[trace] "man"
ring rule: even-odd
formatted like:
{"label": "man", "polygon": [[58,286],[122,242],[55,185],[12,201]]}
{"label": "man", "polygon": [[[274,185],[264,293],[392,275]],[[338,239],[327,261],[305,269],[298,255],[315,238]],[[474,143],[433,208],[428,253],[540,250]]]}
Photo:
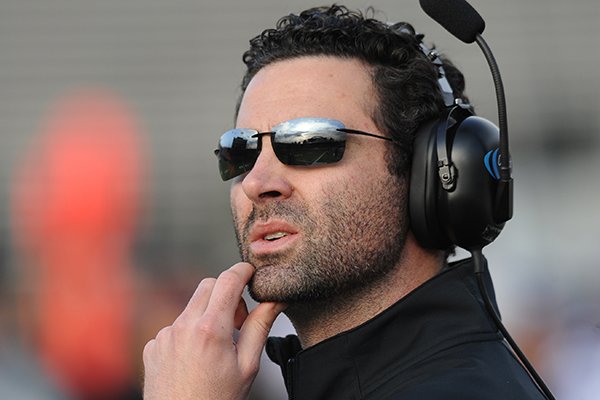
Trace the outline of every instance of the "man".
{"label": "man", "polygon": [[[446,266],[445,252],[422,247],[411,233],[406,204],[413,138],[420,125],[445,113],[445,104],[438,83],[438,69],[422,51],[421,39],[408,24],[386,25],[340,6],[313,9],[281,19],[276,27],[254,38],[243,59],[248,69],[242,84],[243,95],[238,106],[236,128],[221,136],[218,153],[222,178],[232,179],[231,204],[242,260],[215,279],[203,280],[183,312],[172,325],[160,331],[144,350],[146,399],[244,399],[258,370],[260,355],[275,317],[284,310],[299,336],[270,340],[266,351],[282,368],[290,399],[504,399],[543,398],[505,345],[482,305],[469,262]],[[446,60],[444,68],[456,98],[463,98],[463,75]],[[259,305],[249,313],[241,297],[245,284]]]}

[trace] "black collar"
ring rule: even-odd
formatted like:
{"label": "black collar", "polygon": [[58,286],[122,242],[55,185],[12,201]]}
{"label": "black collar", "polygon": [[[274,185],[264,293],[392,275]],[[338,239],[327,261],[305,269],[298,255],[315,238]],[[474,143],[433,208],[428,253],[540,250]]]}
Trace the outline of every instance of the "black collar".
{"label": "black collar", "polygon": [[[372,319],[355,328],[337,335],[302,351],[297,337],[291,335],[285,338],[269,338],[266,350],[270,358],[281,367],[290,397],[301,399],[345,399],[356,398],[356,393],[366,396],[389,380],[397,380],[399,376],[411,376],[405,373],[424,360],[443,350],[467,342],[490,340],[498,340],[499,336],[493,322],[488,316],[479,292],[473,271],[473,263],[469,260],[464,260],[448,266],[445,270],[410,293],[395,304]],[[493,298],[493,290],[489,274],[485,271],[486,283]]]}

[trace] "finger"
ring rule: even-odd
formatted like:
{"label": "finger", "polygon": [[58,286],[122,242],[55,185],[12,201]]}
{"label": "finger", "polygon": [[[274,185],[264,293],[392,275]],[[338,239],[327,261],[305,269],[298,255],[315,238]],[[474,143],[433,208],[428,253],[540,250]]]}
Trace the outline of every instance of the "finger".
{"label": "finger", "polygon": [[142,355],[143,357],[143,361],[144,365],[149,365],[151,358],[155,351],[156,343],[155,339],[150,339],[152,340],[148,341],[144,347]]}
{"label": "finger", "polygon": [[216,278],[205,278],[200,282],[181,315],[177,319],[176,321],[181,319],[201,316],[206,309],[212,292],[216,282]]}
{"label": "finger", "polygon": [[226,329],[233,330],[233,320],[241,298],[245,286],[250,279],[255,270],[251,264],[242,262],[236,264],[227,270],[221,273],[215,283],[206,311],[207,314],[220,317]]}
{"label": "finger", "polygon": [[240,366],[247,371],[251,371],[258,367],[260,360],[260,356],[268,335],[277,316],[285,309],[286,305],[281,303],[269,303],[265,302],[258,305],[247,317],[241,329],[237,344],[239,358],[238,358]]}
{"label": "finger", "polygon": [[244,322],[249,314],[246,302],[243,298],[241,298],[235,313],[234,320],[234,325],[236,329],[241,329],[242,326]]}

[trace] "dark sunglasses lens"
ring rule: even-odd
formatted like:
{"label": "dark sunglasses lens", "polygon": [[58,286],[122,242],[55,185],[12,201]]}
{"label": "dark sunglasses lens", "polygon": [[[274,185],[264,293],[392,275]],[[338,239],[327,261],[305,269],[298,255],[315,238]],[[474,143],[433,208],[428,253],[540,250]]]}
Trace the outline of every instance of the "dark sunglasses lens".
{"label": "dark sunglasses lens", "polygon": [[249,129],[234,129],[223,134],[219,142],[219,146],[215,153],[218,156],[220,173],[223,180],[228,180],[251,170],[255,163],[260,152],[260,142],[258,137],[256,137],[257,131]]}
{"label": "dark sunglasses lens", "polygon": [[344,154],[346,139],[346,133],[337,131],[335,127],[330,127],[316,126],[314,130],[300,131],[289,131],[281,130],[276,132],[273,145],[274,151],[281,162],[287,165],[305,166],[336,163],[341,160]]}

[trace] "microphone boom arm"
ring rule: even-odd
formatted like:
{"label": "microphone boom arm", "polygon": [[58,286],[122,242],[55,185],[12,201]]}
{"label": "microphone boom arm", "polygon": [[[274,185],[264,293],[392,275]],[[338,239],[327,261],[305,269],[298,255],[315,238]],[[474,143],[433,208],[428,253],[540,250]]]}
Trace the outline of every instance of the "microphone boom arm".
{"label": "microphone boom arm", "polygon": [[500,177],[502,181],[509,181],[511,178],[511,166],[509,150],[507,112],[504,88],[501,76],[497,63],[493,54],[487,43],[481,35],[477,33],[474,39],[481,49],[489,66],[493,78],[496,94],[498,113],[498,117],[500,137],[500,157],[499,161],[500,173]]}

